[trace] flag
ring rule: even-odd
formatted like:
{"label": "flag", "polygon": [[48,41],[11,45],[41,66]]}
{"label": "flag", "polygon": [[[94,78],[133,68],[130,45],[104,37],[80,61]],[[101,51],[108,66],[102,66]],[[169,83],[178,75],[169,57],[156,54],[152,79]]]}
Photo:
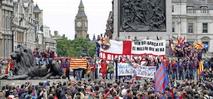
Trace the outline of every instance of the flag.
{"label": "flag", "polygon": [[77,69],[81,68],[84,69],[88,69],[87,66],[88,68],[88,63],[87,59],[71,59],[70,63],[70,67],[73,69]]}
{"label": "flag", "polygon": [[194,48],[197,49],[203,49],[204,47],[203,43],[200,41],[195,41],[193,44]]}
{"label": "flag", "polygon": [[127,40],[123,41],[123,54],[126,55],[130,55],[131,53],[132,48],[131,50],[132,47],[132,41],[130,40]]}
{"label": "flag", "polygon": [[186,38],[181,36],[179,37],[178,37],[177,41],[177,45],[180,46],[184,45],[184,44],[186,40],[184,39]]}
{"label": "flag", "polygon": [[201,75],[203,71],[204,67],[204,65],[203,67],[204,61],[202,59],[199,63],[198,71],[197,71],[199,76],[200,75]]}
{"label": "flag", "polygon": [[100,47],[100,52],[99,57],[102,59],[112,60],[116,58],[123,57],[129,57],[127,58],[132,59],[131,57],[134,55],[142,56],[143,54],[154,55],[165,55],[166,53],[166,41],[164,40],[148,40],[134,41],[128,40],[120,41],[110,40],[109,43],[109,48],[107,49],[102,49],[104,48]]}
{"label": "flag", "polygon": [[168,75],[166,71],[166,67],[161,63],[160,67],[158,69],[155,74],[155,91],[158,92],[164,93],[165,89],[168,85],[169,84],[169,80]]}

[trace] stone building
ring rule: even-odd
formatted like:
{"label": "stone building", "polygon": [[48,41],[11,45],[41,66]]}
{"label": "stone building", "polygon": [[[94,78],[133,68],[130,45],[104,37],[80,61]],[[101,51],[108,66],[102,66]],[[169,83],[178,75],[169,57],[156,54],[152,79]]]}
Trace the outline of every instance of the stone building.
{"label": "stone building", "polygon": [[204,44],[208,46],[207,50],[208,50],[210,56],[213,51],[213,28],[210,27],[213,27],[213,0],[172,0],[172,32],[174,35],[178,35],[185,36],[187,41],[192,43],[193,42],[197,40],[201,40]]}
{"label": "stone building", "polygon": [[34,4],[33,0],[1,0],[0,3],[1,7],[0,5],[0,57],[7,58],[8,58],[11,52],[15,49],[17,45],[23,45],[29,48],[33,49],[38,46],[38,33],[44,31],[42,30],[43,24],[43,11],[37,6],[39,5],[34,5]]}
{"label": "stone building", "polygon": [[53,39],[57,41],[58,40],[62,39],[64,38],[60,35],[59,35],[58,31],[54,31],[54,34],[52,36]]}
{"label": "stone building", "polygon": [[53,37],[52,39],[53,36],[51,34],[50,27],[46,26],[44,26],[43,29],[43,48],[48,49],[46,48],[50,48],[52,50],[56,51],[56,41]]}
{"label": "stone building", "polygon": [[79,7],[78,12],[75,18],[75,38],[81,38],[88,39],[89,37],[88,32],[87,34],[88,28],[88,22],[87,17],[84,10],[84,6],[82,0],[81,0],[78,9]]}
{"label": "stone building", "polygon": [[0,57],[3,58],[8,58],[10,53],[12,52],[12,46],[13,38],[12,40],[13,35],[12,30],[12,20],[14,16],[13,15],[13,1],[11,0],[1,0],[0,3]]}

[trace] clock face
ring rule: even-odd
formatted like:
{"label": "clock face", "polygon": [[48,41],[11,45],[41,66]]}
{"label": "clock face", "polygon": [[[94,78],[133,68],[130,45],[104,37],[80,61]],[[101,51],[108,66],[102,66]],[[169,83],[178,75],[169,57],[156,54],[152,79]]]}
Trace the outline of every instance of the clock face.
{"label": "clock face", "polygon": [[80,27],[81,27],[82,23],[81,25],[81,22],[77,22],[77,26]]}

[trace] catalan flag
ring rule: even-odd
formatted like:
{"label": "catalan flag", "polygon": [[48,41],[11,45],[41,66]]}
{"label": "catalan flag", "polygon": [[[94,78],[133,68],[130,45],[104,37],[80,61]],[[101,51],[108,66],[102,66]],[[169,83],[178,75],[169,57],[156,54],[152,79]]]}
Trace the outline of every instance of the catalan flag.
{"label": "catalan flag", "polygon": [[166,71],[166,67],[161,63],[161,64],[155,74],[155,91],[158,92],[164,93],[165,89],[168,85],[169,83],[169,79],[168,75]]}
{"label": "catalan flag", "polygon": [[73,69],[77,69],[82,68],[83,69],[87,69],[88,65],[88,61],[85,59],[71,59],[70,63],[70,67]]}
{"label": "catalan flag", "polygon": [[199,63],[198,71],[197,71],[199,76],[200,75],[201,75],[203,71],[204,67],[204,65],[203,67],[204,61],[202,59]]}

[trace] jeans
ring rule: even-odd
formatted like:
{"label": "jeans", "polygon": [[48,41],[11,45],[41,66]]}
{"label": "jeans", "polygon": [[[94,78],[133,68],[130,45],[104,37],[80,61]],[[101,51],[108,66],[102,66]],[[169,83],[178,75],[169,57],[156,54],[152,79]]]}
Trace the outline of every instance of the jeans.
{"label": "jeans", "polygon": [[185,78],[190,79],[190,71],[188,67],[186,70],[186,74],[185,72],[186,76],[187,77]]}
{"label": "jeans", "polygon": [[47,58],[46,63],[48,64],[52,64],[52,60],[54,59],[51,58]]}
{"label": "jeans", "polygon": [[96,74],[95,71],[91,71],[91,78],[94,79],[95,79]]}
{"label": "jeans", "polygon": [[76,76],[77,80],[81,80],[82,79],[82,75],[83,71],[82,69],[77,69],[76,72]]}
{"label": "jeans", "polygon": [[107,77],[107,79],[112,79],[113,78],[113,74],[115,73],[111,72],[108,72]]}
{"label": "jeans", "polygon": [[176,75],[175,75],[177,80],[179,80],[179,70],[177,66],[176,69],[176,73],[175,71]]}
{"label": "jeans", "polygon": [[35,59],[36,61],[36,65],[39,65],[40,64],[39,60],[40,62],[40,58],[36,57]]}
{"label": "jeans", "polygon": [[40,61],[41,66],[42,65],[46,65],[46,59],[44,58],[43,57]]}
{"label": "jeans", "polygon": [[184,78],[183,74],[184,75],[183,71],[179,71],[179,77],[178,75],[179,79],[178,77],[179,80],[183,80]]}
{"label": "jeans", "polygon": [[197,80],[197,69],[195,67],[193,70],[193,79],[196,80]]}

